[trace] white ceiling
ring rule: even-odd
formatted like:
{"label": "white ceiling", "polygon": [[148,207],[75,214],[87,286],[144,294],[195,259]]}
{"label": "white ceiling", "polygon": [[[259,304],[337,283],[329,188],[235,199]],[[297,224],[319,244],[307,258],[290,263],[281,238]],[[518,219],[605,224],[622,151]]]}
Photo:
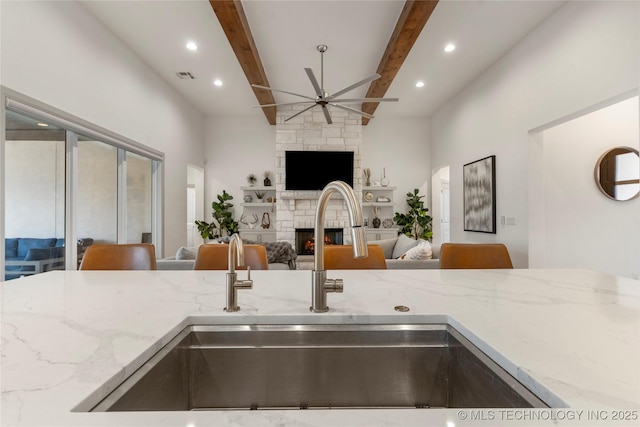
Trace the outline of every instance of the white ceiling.
{"label": "white ceiling", "polygon": [[[324,57],[324,89],[333,93],[375,72],[404,3],[400,0],[362,0],[340,1],[298,0],[294,1],[246,0],[242,4],[271,87],[315,97],[313,89],[304,71],[309,66],[320,80],[320,55],[316,49],[317,44],[329,45]],[[256,99],[208,1],[176,1],[84,1],[85,6],[144,61],[187,99],[205,116],[263,116]],[[465,1],[441,0],[430,18],[385,96],[401,98],[399,102],[380,104],[375,115],[429,116],[501,57],[559,7],[564,1]],[[302,99],[274,92],[276,102],[298,101]],[[191,71],[197,80],[180,80],[175,74],[180,71]],[[365,96],[366,85],[345,95],[351,97]],[[453,53],[444,53],[443,47],[451,41],[458,47]],[[190,39],[198,44],[198,51],[189,51],[184,47]],[[223,87],[213,86],[213,79],[222,79]],[[426,85],[418,90],[414,84],[422,79]]]}

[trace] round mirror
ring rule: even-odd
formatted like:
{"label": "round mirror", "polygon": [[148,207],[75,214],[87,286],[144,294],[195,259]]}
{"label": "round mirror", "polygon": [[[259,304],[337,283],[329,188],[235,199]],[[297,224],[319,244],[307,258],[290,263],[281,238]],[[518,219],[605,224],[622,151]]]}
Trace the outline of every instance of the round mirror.
{"label": "round mirror", "polygon": [[595,169],[595,180],[598,187],[602,193],[611,199],[621,201],[631,200],[639,196],[640,188],[640,163],[638,151],[632,148],[626,147],[616,147],[604,153],[597,162]]}

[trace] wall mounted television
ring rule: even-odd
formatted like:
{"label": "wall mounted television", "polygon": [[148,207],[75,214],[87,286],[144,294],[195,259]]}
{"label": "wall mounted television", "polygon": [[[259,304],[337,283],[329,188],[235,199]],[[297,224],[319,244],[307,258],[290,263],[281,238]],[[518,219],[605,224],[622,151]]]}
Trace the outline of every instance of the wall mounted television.
{"label": "wall mounted television", "polygon": [[285,186],[286,190],[321,190],[330,182],[336,180],[341,180],[353,187],[354,152],[346,151],[285,151]]}

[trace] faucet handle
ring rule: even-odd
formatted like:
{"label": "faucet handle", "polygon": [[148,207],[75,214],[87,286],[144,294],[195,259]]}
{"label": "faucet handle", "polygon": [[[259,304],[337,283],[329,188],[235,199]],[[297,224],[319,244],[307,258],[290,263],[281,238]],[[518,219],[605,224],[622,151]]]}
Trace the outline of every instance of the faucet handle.
{"label": "faucet handle", "polygon": [[250,266],[247,266],[247,268],[248,276],[246,280],[236,280],[233,286],[234,286],[235,289],[252,289],[253,282],[252,281],[250,275],[250,270],[251,272]]}
{"label": "faucet handle", "polygon": [[327,292],[342,293],[343,291],[343,286],[344,282],[343,279],[326,279],[324,286],[325,291]]}

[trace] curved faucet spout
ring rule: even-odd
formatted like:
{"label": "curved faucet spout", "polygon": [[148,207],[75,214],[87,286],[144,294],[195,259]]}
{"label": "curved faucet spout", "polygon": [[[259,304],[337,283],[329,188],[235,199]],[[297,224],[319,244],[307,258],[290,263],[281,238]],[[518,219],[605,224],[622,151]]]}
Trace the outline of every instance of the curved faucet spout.
{"label": "curved faucet spout", "polygon": [[238,233],[231,235],[229,240],[228,257],[228,264],[229,270],[228,272],[232,274],[235,273],[235,267],[234,254],[237,253],[237,260],[238,266],[244,266],[245,263],[243,242]]}
{"label": "curved faucet spout", "polygon": [[319,197],[317,204],[314,234],[315,243],[314,270],[312,274],[312,303],[310,310],[314,312],[325,312],[329,309],[326,303],[326,292],[342,292],[343,284],[341,279],[327,279],[324,267],[324,218],[329,199],[333,193],[339,193],[344,200],[347,207],[350,223],[354,258],[368,257],[367,247],[363,224],[362,208],[354,191],[349,185],[341,181],[332,181],[325,187]]}
{"label": "curved faucet spout", "polygon": [[342,181],[332,181],[323,190],[319,197],[317,205],[314,235],[315,247],[314,270],[324,270],[324,220],[326,208],[332,194],[338,192],[344,200],[347,207],[350,223],[353,246],[354,258],[359,258],[368,256],[366,240],[364,233],[362,208],[354,191],[349,185]]}
{"label": "curved faucet spout", "polygon": [[242,240],[238,234],[233,234],[229,240],[228,257],[228,272],[226,275],[226,299],[227,303],[224,310],[227,312],[234,312],[239,310],[240,308],[237,304],[237,289],[252,289],[252,281],[250,277],[250,268],[248,268],[248,273],[247,280],[237,280],[237,274],[235,271],[235,265],[234,254],[237,253],[237,258],[238,266],[244,266],[245,264],[244,249]]}

